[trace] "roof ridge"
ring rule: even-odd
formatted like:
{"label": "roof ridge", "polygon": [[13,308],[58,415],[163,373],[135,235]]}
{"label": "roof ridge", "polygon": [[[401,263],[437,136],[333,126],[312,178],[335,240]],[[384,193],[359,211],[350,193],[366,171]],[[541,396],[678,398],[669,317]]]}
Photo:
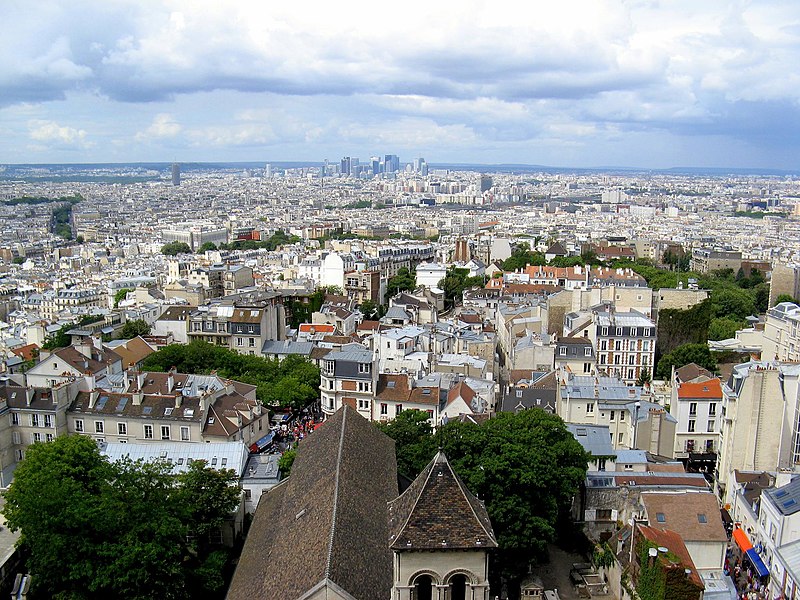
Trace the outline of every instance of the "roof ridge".
{"label": "roof ridge", "polygon": [[342,418],[342,425],[340,435],[339,446],[337,454],[336,468],[334,484],[334,495],[332,505],[332,517],[326,563],[325,572],[325,578],[330,580],[333,548],[336,526],[338,505],[339,483],[346,425],[346,418],[348,411],[346,407],[343,407]]}

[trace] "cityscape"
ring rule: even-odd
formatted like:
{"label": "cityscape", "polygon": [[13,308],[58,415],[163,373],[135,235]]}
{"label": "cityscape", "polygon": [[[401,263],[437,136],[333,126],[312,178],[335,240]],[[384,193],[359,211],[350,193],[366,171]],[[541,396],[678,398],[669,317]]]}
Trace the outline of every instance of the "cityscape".
{"label": "cityscape", "polygon": [[554,5],[479,2],[360,7],[304,1],[288,6],[162,0],[147,4],[83,0],[73,9],[45,0],[36,12],[13,2],[4,19],[6,60],[0,67],[0,574],[0,592],[18,600],[104,598],[418,600],[791,600],[800,598],[800,168],[798,162],[800,15],[793,3],[568,1]]}

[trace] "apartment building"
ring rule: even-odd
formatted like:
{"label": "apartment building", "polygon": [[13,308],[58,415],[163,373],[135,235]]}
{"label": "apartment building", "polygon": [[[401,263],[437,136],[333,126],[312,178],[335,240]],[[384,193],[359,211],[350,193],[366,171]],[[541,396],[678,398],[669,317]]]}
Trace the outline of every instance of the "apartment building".
{"label": "apartment building", "polygon": [[765,317],[761,356],[766,360],[789,361],[800,361],[800,307],[792,302],[782,302],[767,311]]}
{"label": "apartment building", "polygon": [[381,284],[381,276],[378,270],[365,271],[352,271],[345,273],[344,290],[346,295],[358,305],[368,300],[381,305],[383,301],[384,290]]}
{"label": "apartment building", "polygon": [[707,274],[717,270],[730,269],[737,273],[742,264],[742,253],[738,251],[711,249],[712,248],[695,248],[692,252],[692,256],[690,262],[690,270],[698,273]]}
{"label": "apartment building", "polygon": [[94,344],[91,340],[79,344],[55,350],[49,354],[42,352],[39,363],[26,372],[27,385],[39,388],[46,388],[89,375],[97,382],[110,375],[120,373],[123,368],[121,357],[112,350]]}
{"label": "apartment building", "polygon": [[636,311],[618,312],[611,307],[607,310],[593,312],[593,326],[588,331],[597,351],[598,361],[598,369],[612,376],[619,377],[629,384],[635,383],[645,369],[652,376],[655,355],[656,337],[656,324],[643,314]]}
{"label": "apartment building", "polygon": [[571,373],[590,375],[596,374],[596,357],[594,347],[591,340],[585,337],[560,337],[555,345],[554,367],[563,371]]}
{"label": "apartment building", "polygon": [[341,350],[327,354],[322,361],[320,390],[322,411],[326,418],[334,413],[345,404],[358,411],[365,418],[370,419],[373,411],[373,403],[378,377],[377,362],[372,352],[359,344],[346,344]]}
{"label": "apartment building", "polygon": [[674,454],[675,458],[686,458],[693,453],[716,453],[719,448],[720,427],[723,399],[721,380],[714,378],[709,378],[703,381],[681,382],[676,385],[675,399],[670,405],[670,412],[677,420]]}
{"label": "apartment building", "polygon": [[776,472],[782,469],[794,470],[800,466],[800,452],[798,422],[800,414],[800,365],[762,361],[752,361],[734,367],[731,377],[722,387],[723,396],[720,433],[720,445],[717,466],[717,484],[723,497],[735,470]]}

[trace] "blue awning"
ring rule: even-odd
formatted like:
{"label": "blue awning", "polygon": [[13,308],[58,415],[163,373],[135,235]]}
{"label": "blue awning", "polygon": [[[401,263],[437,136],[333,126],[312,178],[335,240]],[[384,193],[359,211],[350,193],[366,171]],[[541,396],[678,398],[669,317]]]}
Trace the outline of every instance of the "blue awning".
{"label": "blue awning", "polygon": [[256,446],[257,446],[259,450],[263,450],[266,447],[272,442],[274,435],[273,433],[269,433],[261,438],[256,442]]}
{"label": "blue awning", "polygon": [[766,566],[754,548],[753,548],[746,551],[746,554],[757,571],[759,576],[763,577],[767,576],[769,572]]}

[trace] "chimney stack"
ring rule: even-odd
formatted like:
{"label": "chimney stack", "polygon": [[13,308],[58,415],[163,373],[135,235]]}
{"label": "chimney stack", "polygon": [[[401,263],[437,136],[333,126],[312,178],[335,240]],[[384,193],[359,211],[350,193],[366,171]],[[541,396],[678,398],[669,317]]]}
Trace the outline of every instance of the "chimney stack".
{"label": "chimney stack", "polygon": [[142,402],[144,394],[140,391],[137,391],[132,393],[132,405],[135,406],[140,406]]}
{"label": "chimney stack", "polygon": [[97,390],[92,390],[91,392],[90,390],[89,401],[89,409],[94,409],[94,408],[99,396],[99,391]]}
{"label": "chimney stack", "polygon": [[175,394],[175,406],[174,404],[175,409],[177,409],[181,407],[183,398],[182,392],[178,389]]}

